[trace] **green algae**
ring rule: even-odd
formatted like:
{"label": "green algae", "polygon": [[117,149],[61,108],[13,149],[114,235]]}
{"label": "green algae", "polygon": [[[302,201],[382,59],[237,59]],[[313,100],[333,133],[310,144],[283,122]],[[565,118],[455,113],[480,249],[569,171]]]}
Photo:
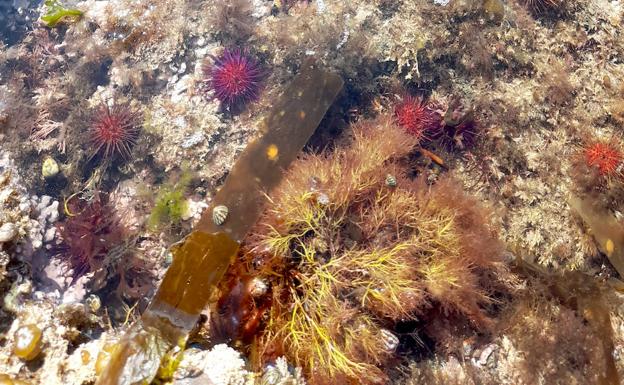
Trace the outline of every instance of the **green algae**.
{"label": "green algae", "polygon": [[47,26],[52,28],[63,22],[68,21],[74,22],[81,18],[83,14],[83,12],[77,9],[66,8],[57,0],[45,0],[46,12],[41,18],[41,19]]}
{"label": "green algae", "polygon": [[178,182],[173,185],[164,185],[157,194],[155,201],[155,205],[151,212],[147,222],[148,228],[153,231],[166,227],[178,225],[182,220],[184,215],[189,209],[187,201],[185,197],[185,193],[191,181],[191,175],[189,171],[184,171]]}

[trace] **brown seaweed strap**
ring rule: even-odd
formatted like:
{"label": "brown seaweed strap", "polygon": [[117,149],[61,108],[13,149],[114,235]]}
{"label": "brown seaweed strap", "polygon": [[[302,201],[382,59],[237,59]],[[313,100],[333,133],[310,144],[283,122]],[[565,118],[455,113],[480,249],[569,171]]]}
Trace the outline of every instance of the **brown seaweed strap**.
{"label": "brown seaweed strap", "polygon": [[[154,377],[166,352],[175,346],[184,346],[188,334],[197,321],[200,313],[208,304],[214,289],[238,251],[239,243],[254,224],[262,211],[267,194],[280,182],[285,170],[296,157],[316,128],[342,87],[343,81],[339,76],[320,70],[311,59],[304,66],[271,110],[261,126],[262,136],[249,144],[235,165],[193,232],[173,250],[174,258],[154,298],[142,316],[121,339],[112,355],[108,366],[97,381],[96,385],[124,385],[149,383]],[[213,211],[218,208],[226,213],[224,221],[215,221]]]}

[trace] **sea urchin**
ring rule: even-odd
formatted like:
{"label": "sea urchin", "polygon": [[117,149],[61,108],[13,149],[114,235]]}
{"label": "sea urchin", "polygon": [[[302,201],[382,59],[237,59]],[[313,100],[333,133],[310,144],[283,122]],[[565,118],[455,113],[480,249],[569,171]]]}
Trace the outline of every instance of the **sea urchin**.
{"label": "sea urchin", "polygon": [[595,142],[586,146],[584,150],[584,155],[586,164],[591,167],[596,168],[601,176],[611,176],[617,173],[624,157],[621,151],[611,144],[602,142]]}
{"label": "sea urchin", "polygon": [[116,104],[112,106],[104,103],[97,110],[94,114],[89,132],[91,144],[94,146],[93,156],[97,154],[101,154],[106,158],[117,155],[121,155],[125,158],[129,157],[131,148],[136,144],[140,130],[139,111],[135,110],[128,104]]}
{"label": "sea urchin", "polygon": [[266,74],[255,59],[238,49],[225,49],[221,56],[213,59],[213,63],[203,65],[203,71],[208,90],[214,91],[214,95],[222,104],[230,109],[240,107],[246,103],[257,98],[259,93],[262,81]]}
{"label": "sea urchin", "polygon": [[126,230],[117,217],[113,214],[104,195],[96,194],[90,202],[80,199],[71,199],[66,203],[68,213],[72,214],[64,221],[56,226],[62,242],[59,248],[59,255],[68,262],[73,272],[74,280],[85,274],[98,268],[102,263],[107,254],[124,238]]}
{"label": "sea urchin", "polygon": [[520,0],[524,5],[534,12],[539,13],[549,9],[553,10],[561,8],[565,5],[565,0]]}
{"label": "sea urchin", "polygon": [[396,104],[394,112],[396,121],[404,130],[410,134],[415,136],[420,139],[426,137],[431,133],[439,130],[442,119],[441,115],[434,109],[432,108],[421,98],[408,95],[404,97],[402,101]]}

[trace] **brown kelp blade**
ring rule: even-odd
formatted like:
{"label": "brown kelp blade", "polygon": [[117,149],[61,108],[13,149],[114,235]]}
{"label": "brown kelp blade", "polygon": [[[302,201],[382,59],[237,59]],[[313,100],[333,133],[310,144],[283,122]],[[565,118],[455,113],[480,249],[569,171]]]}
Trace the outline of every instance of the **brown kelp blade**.
{"label": "brown kelp blade", "polygon": [[[224,184],[217,193],[210,207],[195,229],[210,233],[217,232],[224,232],[239,243],[257,219],[262,211],[268,192],[280,182],[283,172],[297,156],[318,125],[342,86],[342,79],[337,75],[327,73],[315,68],[314,64],[308,63],[302,71],[292,82],[281,98],[277,102],[261,125],[262,136],[248,144],[244,152],[236,162]],[[212,219],[212,208],[223,205],[228,208],[228,218],[222,226],[216,225]]]}
{"label": "brown kelp blade", "polygon": [[624,278],[624,224],[608,211],[595,206],[590,199],[581,199],[572,195],[569,201],[570,206],[581,218],[589,228],[601,252],[605,254],[620,276]]}
{"label": "brown kelp blade", "polygon": [[[261,126],[261,136],[250,143],[242,154],[193,232],[173,250],[174,258],[154,298],[138,322],[134,324],[117,345],[106,368],[95,384],[102,385],[123,385],[149,383],[154,377],[166,352],[175,346],[183,346],[190,331],[196,323],[202,310],[207,306],[215,289],[238,250],[239,243],[257,220],[263,208],[267,193],[280,182],[285,170],[301,150],[320,122],[342,87],[343,81],[339,76],[321,70],[310,60],[302,66],[301,70],[271,110]],[[222,215],[215,221],[215,208]]]}

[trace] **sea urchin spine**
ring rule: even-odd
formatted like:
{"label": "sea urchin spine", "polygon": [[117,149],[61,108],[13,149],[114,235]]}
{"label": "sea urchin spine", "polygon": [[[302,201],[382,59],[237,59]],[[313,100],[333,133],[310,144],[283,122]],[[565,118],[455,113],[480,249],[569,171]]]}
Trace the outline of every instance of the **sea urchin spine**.
{"label": "sea urchin spine", "polygon": [[129,157],[131,148],[136,144],[140,130],[139,112],[135,110],[128,104],[117,104],[110,106],[106,104],[102,104],[94,114],[91,127],[89,133],[91,142],[94,147],[93,156],[99,153],[106,158],[117,155],[120,155],[125,158]]}
{"label": "sea urchin spine", "polygon": [[221,56],[214,58],[213,63],[204,65],[203,70],[208,90],[214,91],[214,96],[225,106],[231,109],[241,106],[253,100],[257,99],[265,73],[255,59],[238,49],[226,49]]}

